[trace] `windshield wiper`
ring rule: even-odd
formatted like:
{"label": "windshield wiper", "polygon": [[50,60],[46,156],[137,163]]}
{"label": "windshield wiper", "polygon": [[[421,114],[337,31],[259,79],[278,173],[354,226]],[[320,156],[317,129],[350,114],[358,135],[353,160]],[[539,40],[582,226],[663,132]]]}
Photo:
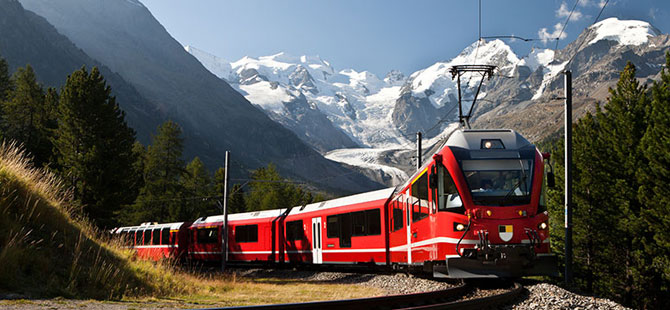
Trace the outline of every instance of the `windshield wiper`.
{"label": "windshield wiper", "polygon": [[[518,186],[524,185],[524,188],[528,189],[528,187],[526,183],[527,175],[525,172],[522,161],[520,159],[519,163],[520,162],[522,177],[511,189],[505,196],[501,202],[501,206],[502,204],[504,206],[507,201],[512,195],[518,187],[521,190]],[[527,191],[526,190],[526,195],[528,195]]]}

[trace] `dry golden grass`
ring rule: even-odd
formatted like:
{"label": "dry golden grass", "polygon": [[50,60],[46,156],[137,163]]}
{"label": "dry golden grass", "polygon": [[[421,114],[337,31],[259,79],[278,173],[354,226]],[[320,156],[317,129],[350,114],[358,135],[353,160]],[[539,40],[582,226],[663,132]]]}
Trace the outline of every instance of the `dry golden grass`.
{"label": "dry golden grass", "polygon": [[241,279],[233,275],[205,276],[181,271],[168,261],[156,263],[137,259],[133,252],[122,248],[120,240],[112,239],[97,229],[70,203],[70,192],[56,176],[47,170],[33,168],[29,157],[17,145],[2,143],[0,147],[0,291],[19,293],[34,298],[54,297],[59,296],[71,298],[136,301],[140,302],[156,300],[193,304],[238,305],[326,300],[381,295],[380,290],[354,285],[341,285],[270,279],[255,280]]}

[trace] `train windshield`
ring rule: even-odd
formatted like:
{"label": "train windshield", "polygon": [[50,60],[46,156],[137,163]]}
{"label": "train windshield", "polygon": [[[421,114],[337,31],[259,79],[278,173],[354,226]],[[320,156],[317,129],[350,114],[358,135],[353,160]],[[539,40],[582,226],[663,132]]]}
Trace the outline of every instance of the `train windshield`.
{"label": "train windshield", "polygon": [[472,195],[473,201],[476,205],[504,206],[526,204],[530,203],[532,176],[532,171],[530,170],[533,165],[533,159],[498,159],[494,160],[462,160],[462,168]]}

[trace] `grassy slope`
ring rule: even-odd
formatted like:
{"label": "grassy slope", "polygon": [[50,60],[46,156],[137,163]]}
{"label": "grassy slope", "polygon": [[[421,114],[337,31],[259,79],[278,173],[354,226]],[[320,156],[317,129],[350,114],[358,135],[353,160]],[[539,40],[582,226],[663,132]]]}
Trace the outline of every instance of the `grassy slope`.
{"label": "grassy slope", "polygon": [[67,201],[68,194],[55,176],[43,170],[31,168],[30,162],[17,148],[3,143],[0,147],[0,291],[18,293],[33,298],[61,296],[69,298],[118,299],[146,300],[166,298],[183,302],[229,305],[276,303],[361,297],[381,294],[381,290],[351,285],[315,284],[267,279],[263,281],[238,279],[233,275],[211,275],[207,277],[178,272],[169,266],[135,259],[130,251],[121,250],[116,241],[104,239],[104,235],[83,219],[75,215]]}
{"label": "grassy slope", "polygon": [[160,295],[172,291],[183,292],[176,278],[160,268],[154,268],[150,263],[130,260],[130,253],[122,251],[107,241],[84,219],[77,218],[67,204],[67,195],[57,178],[45,171],[31,168],[28,159],[14,147],[3,144],[0,148],[0,290],[17,292],[31,296],[53,296],[103,298],[119,298],[125,296],[156,294]]}

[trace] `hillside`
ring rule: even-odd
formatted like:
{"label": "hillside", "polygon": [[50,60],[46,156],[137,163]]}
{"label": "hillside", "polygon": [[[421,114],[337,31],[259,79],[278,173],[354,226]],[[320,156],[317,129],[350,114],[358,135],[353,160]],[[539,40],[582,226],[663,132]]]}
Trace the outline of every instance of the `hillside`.
{"label": "hillside", "polygon": [[13,145],[1,144],[0,149],[0,242],[0,291],[16,293],[26,296],[57,296],[104,299],[117,299],[125,296],[162,295],[186,292],[186,286],[172,273],[148,263],[132,260],[129,252],[120,251],[82,218],[78,217],[67,201],[67,193],[55,176],[42,170],[31,168],[29,159]]}
{"label": "hillside", "polygon": [[[104,232],[98,231],[69,204],[67,191],[57,177],[45,170],[32,168],[29,158],[15,146],[2,143],[0,147],[0,244],[0,308],[15,307],[31,309],[53,305],[57,308],[68,307],[89,307],[90,301],[78,301],[54,299],[44,301],[39,299],[57,297],[106,300],[101,304],[93,302],[95,309],[109,307],[107,300],[125,301],[127,303],[111,303],[113,309],[142,305],[149,308],[196,308],[204,305],[231,306],[270,303],[284,303],[364,297],[383,294],[381,289],[334,282],[330,283],[281,280],[265,277],[257,279],[238,278],[236,274],[188,273],[177,268],[170,262],[154,262],[136,259],[134,252],[122,249],[118,240],[109,240]],[[21,300],[4,300],[17,298]]]}
{"label": "hillside", "polygon": [[223,165],[225,151],[230,150],[234,160],[231,167],[233,177],[246,177],[249,170],[275,163],[282,175],[296,179],[310,181],[317,187],[338,193],[359,192],[382,187],[362,175],[325,158],[301,140],[292,132],[275,122],[226,83],[208,71],[175,40],[141,3],[133,0],[112,0],[103,2],[80,0],[46,1],[36,0],[20,0],[25,8],[43,17],[91,57],[106,65],[134,86],[141,95],[149,100],[146,109],[156,111],[161,119],[171,119],[179,123],[184,130],[186,158],[199,156],[212,170]]}
{"label": "hillside", "polygon": [[161,114],[156,110],[151,108],[146,99],[138,93],[136,89],[120,76],[99,62],[90,57],[59,32],[43,18],[23,8],[17,0],[0,0],[0,57],[4,58],[9,63],[9,72],[13,72],[18,68],[30,64],[35,71],[39,81],[46,86],[60,88],[64,83],[68,75],[84,66],[90,67],[97,66],[106,79],[121,106],[126,113],[126,119],[130,125],[138,131],[138,139],[146,143],[150,141],[150,135],[160,123]]}

